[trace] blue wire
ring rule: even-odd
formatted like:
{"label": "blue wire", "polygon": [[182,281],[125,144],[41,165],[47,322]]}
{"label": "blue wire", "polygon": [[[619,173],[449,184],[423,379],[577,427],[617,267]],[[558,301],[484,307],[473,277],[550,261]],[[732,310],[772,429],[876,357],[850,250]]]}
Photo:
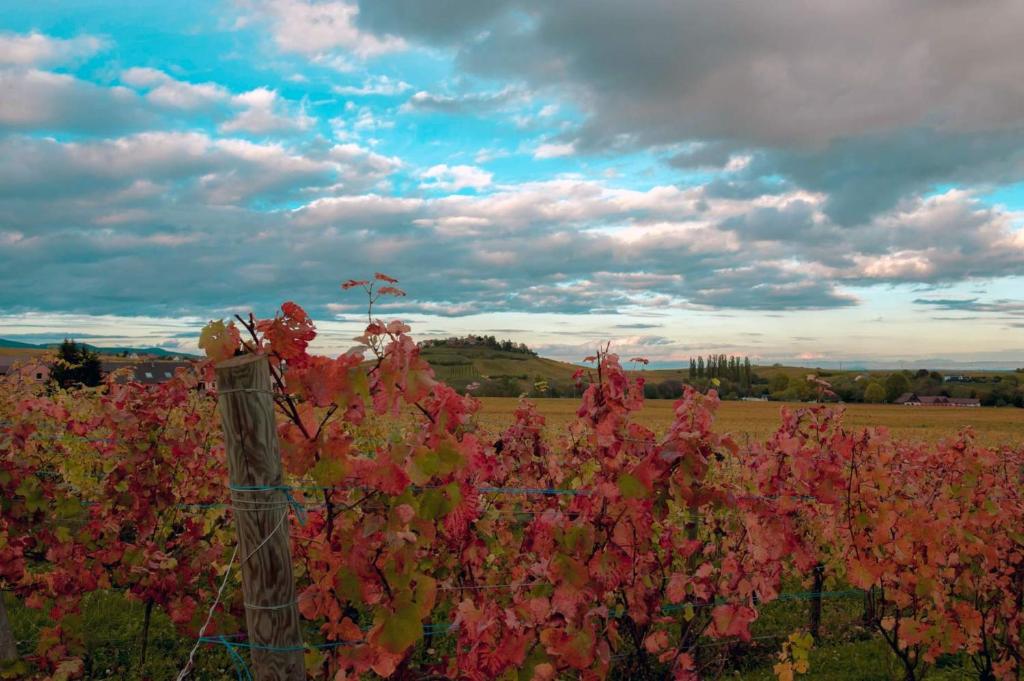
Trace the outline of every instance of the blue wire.
{"label": "blue wire", "polygon": [[236,668],[236,672],[238,681],[253,681],[253,678],[244,659],[234,647],[241,644],[234,644],[230,642],[223,635],[210,640],[220,643],[226,647]]}

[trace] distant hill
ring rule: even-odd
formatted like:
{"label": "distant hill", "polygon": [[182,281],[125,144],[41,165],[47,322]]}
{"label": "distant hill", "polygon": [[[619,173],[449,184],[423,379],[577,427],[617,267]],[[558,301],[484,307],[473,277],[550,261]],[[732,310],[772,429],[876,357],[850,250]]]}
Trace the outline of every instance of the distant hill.
{"label": "distant hill", "polygon": [[[455,347],[444,345],[421,346],[421,355],[433,368],[438,378],[461,390],[471,383],[480,383],[482,395],[502,394],[512,396],[532,391],[538,379],[547,383],[549,388],[548,394],[552,396],[568,396],[575,393],[574,373],[581,368],[593,370],[593,365],[579,365],[516,351],[512,352],[481,346]],[[630,375],[641,375],[648,381],[683,380],[688,376],[688,368],[630,371]],[[630,363],[624,361],[623,366],[628,370],[633,367]]]}
{"label": "distant hill", "polygon": [[[105,347],[79,342],[79,344],[101,355],[118,355],[124,353],[134,353],[140,355],[146,355],[158,357],[173,357],[177,356],[190,358],[196,356],[178,351],[172,351],[157,347]],[[4,339],[0,339],[0,349],[7,349],[40,352],[55,349],[60,346],[60,343],[34,344]]]}
{"label": "distant hill", "polygon": [[44,349],[40,346],[12,340],[0,339],[0,348],[9,348],[32,349],[37,349],[35,350]]}

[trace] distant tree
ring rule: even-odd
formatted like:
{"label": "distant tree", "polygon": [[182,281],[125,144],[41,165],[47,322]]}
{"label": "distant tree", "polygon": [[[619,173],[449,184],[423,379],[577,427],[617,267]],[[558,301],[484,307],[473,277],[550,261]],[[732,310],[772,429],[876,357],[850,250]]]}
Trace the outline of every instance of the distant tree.
{"label": "distant tree", "polygon": [[689,360],[689,377],[692,382],[697,376],[697,366],[695,360],[691,357]]}
{"label": "distant tree", "polygon": [[657,383],[651,382],[645,382],[643,390],[645,400],[656,399],[660,398],[658,387]]}
{"label": "distant tree", "polygon": [[678,399],[683,393],[683,385],[679,380],[669,379],[660,383],[657,390],[659,397],[663,399]]}
{"label": "distant tree", "polygon": [[706,374],[705,362],[703,357],[697,357],[697,374],[698,378],[704,378]]}
{"label": "distant tree", "polygon": [[882,403],[886,397],[886,389],[876,381],[872,381],[865,390],[864,395],[864,401],[868,403]]}
{"label": "distant tree", "polygon": [[58,357],[51,368],[50,377],[55,384],[62,388],[68,388],[76,385],[93,386],[99,385],[102,380],[102,368],[100,360],[96,353],[70,339],[64,339],[58,350]]}
{"label": "distant tree", "polygon": [[891,373],[886,379],[884,388],[885,390],[885,398],[889,403],[894,401],[903,394],[910,391],[911,387],[907,377],[903,372]]}
{"label": "distant tree", "polygon": [[789,378],[786,374],[780,373],[772,377],[770,381],[770,389],[772,393],[780,392],[784,391],[788,388],[790,383]]}
{"label": "distant tree", "polygon": [[747,392],[749,392],[753,382],[752,366],[749,357],[744,356],[743,375],[744,378],[743,383]]}

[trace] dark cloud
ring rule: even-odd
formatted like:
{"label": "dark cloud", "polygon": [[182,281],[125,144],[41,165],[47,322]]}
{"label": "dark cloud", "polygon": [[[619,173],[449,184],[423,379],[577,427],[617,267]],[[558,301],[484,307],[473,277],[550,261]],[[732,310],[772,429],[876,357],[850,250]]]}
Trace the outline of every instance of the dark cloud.
{"label": "dark cloud", "polygon": [[893,4],[884,0],[750,3],[743,0],[688,0],[681,2],[648,2],[508,0],[484,3],[448,2],[426,7],[410,0],[363,0],[358,21],[369,30],[456,49],[460,66],[468,73],[525,82],[574,99],[588,115],[575,137],[577,151],[687,144],[691,147],[670,157],[670,163],[683,167],[722,166],[734,150],[761,150],[757,173],[780,177],[831,196],[825,211],[838,223],[850,226],[897,204],[901,197],[947,182],[1005,182],[1019,170],[1024,136],[1018,113],[1024,108],[1024,50],[1019,50],[1019,26],[1024,25],[1024,5],[1016,0],[986,0],[976,3],[912,1]]}
{"label": "dark cloud", "polygon": [[696,303],[716,307],[734,307],[757,310],[802,309],[822,309],[855,306],[858,301],[851,295],[840,292],[833,286],[822,286],[818,283],[810,281],[799,281],[788,283],[753,282],[748,280],[749,288],[740,288],[738,277],[733,279],[733,286],[702,290],[690,299]]}
{"label": "dark cloud", "polygon": [[64,74],[25,68],[0,68],[0,131],[67,132],[91,134],[120,133],[154,124],[159,118],[149,106],[135,93],[127,88],[108,88]]}
{"label": "dark cloud", "polygon": [[755,240],[800,240],[806,243],[811,238],[822,239],[827,237],[823,230],[815,235],[815,207],[806,201],[797,200],[788,203],[783,206],[755,207],[749,211],[723,221],[722,228],[737,231],[746,239]]}
{"label": "dark cloud", "polygon": [[998,299],[990,301],[983,301],[977,298],[966,298],[956,299],[952,298],[940,299],[927,299],[919,298],[912,301],[916,304],[930,307],[934,309],[946,311],[957,311],[987,313],[1005,315],[1013,317],[1024,316],[1024,300]]}
{"label": "dark cloud", "polygon": [[722,142],[711,142],[707,143],[700,143],[692,145],[687,149],[672,156],[666,161],[672,166],[686,169],[695,168],[721,168],[726,166],[737,149],[735,145]]}
{"label": "dark cloud", "polygon": [[[819,198],[801,193],[757,198],[756,203],[710,197],[700,188],[655,187],[645,191],[614,188],[592,180],[564,179],[504,186],[489,194],[422,199],[363,193],[320,197],[293,209],[289,201],[348,173],[351,186],[371,183],[388,169],[375,163],[341,163],[336,152],[305,155],[281,145],[259,145],[168,132],[89,143],[10,138],[3,142],[19,150],[0,163],[0,234],[4,266],[0,272],[0,308],[14,311],[36,309],[105,313],[175,315],[253,307],[268,313],[285,293],[323,314],[358,314],[361,301],[338,290],[338,281],[377,270],[399,277],[411,296],[379,307],[383,314],[456,316],[505,311],[656,314],[675,308],[785,310],[837,308],[857,304],[844,285],[917,281],[948,282],[1022,271],[1024,248],[1004,215],[982,207],[963,192],[908,203],[855,231],[830,223]],[[45,202],[31,192],[46,177],[61,178],[57,189]]]}
{"label": "dark cloud", "polygon": [[803,188],[826,193],[830,197],[823,208],[838,224],[855,226],[869,220],[871,216],[895,206],[903,196],[930,191],[935,185],[953,183],[974,184],[1014,182],[1019,179],[1024,160],[1024,126],[994,131],[961,133],[923,128],[868,135],[837,140],[820,149],[804,150],[775,150],[756,155],[745,175],[755,179],[765,175],[781,174]]}

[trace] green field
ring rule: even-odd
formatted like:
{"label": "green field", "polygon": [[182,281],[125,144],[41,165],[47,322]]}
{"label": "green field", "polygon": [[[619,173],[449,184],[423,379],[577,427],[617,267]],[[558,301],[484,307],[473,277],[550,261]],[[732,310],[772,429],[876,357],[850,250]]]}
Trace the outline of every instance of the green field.
{"label": "green field", "polygon": [[[978,408],[910,407],[895,405],[844,404],[846,425],[855,428],[882,426],[888,428],[895,437],[920,441],[934,441],[953,436],[962,428],[968,426],[974,428],[979,441],[985,445],[1024,442],[1024,410],[1012,408]],[[748,438],[763,439],[776,430],[780,422],[780,411],[783,406],[794,408],[808,405],[771,402],[722,401],[716,416],[716,430],[733,434],[741,442]],[[481,424],[490,430],[503,428],[511,422],[518,400],[514,398],[481,398],[483,406],[479,419]],[[547,419],[550,432],[554,433],[574,417],[578,400],[541,398],[532,400]],[[648,400],[637,421],[660,433],[673,420],[672,400]]]}

